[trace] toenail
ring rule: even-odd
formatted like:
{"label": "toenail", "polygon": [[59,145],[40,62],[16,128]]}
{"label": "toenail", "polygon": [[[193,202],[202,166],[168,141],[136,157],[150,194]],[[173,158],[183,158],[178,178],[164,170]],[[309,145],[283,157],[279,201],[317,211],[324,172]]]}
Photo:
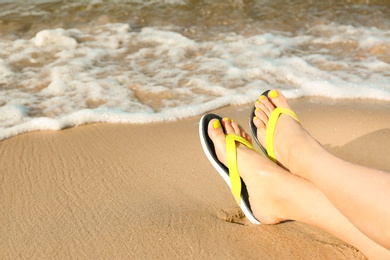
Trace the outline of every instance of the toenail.
{"label": "toenail", "polygon": [[271,90],[268,95],[270,98],[275,98],[279,96],[279,94],[277,90]]}
{"label": "toenail", "polygon": [[261,95],[259,98],[259,100],[262,100],[266,98],[264,95]]}
{"label": "toenail", "polygon": [[221,121],[218,120],[214,121],[213,125],[214,129],[216,129],[220,127],[221,125],[220,126],[220,122]]}
{"label": "toenail", "polygon": [[255,108],[257,109],[254,111],[258,112],[262,109],[258,108]]}
{"label": "toenail", "polygon": [[227,122],[230,121],[229,118],[225,117],[224,119],[223,117],[223,121]]}
{"label": "toenail", "polygon": [[256,105],[260,104],[260,101],[258,100],[257,99],[255,103]]}

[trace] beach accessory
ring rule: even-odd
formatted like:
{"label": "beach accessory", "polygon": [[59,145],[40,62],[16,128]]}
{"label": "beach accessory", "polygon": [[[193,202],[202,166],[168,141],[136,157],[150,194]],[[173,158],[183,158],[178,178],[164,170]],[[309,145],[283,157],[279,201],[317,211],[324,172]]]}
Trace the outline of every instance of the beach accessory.
{"label": "beach accessory", "polygon": [[[228,164],[228,168],[218,160],[213,142],[208,135],[208,124],[212,119],[216,119],[219,121],[224,120],[220,117],[213,114],[206,114],[200,119],[199,132],[201,144],[208,159],[223,179],[229,186],[236,201],[249,221],[255,224],[260,224],[253,214],[250,208],[249,197],[247,189],[238,172],[236,150],[236,141],[250,148],[254,149],[252,145],[245,139],[237,135],[226,135],[226,151]],[[212,127],[218,128],[216,124]]]}
{"label": "beach accessory", "polygon": [[[265,137],[267,150],[262,146],[257,136],[257,127],[253,124],[253,119],[256,115],[255,116],[256,107],[254,106],[251,112],[250,125],[251,131],[254,139],[261,149],[272,161],[276,162],[274,150],[274,135],[277,123],[279,118],[281,114],[286,114],[294,118],[298,123],[299,121],[298,116],[291,110],[287,108],[280,107],[276,107],[272,112],[269,119],[266,130],[266,135]],[[267,90],[260,96],[264,96],[268,97],[270,90]],[[278,97],[273,94],[273,98]]]}

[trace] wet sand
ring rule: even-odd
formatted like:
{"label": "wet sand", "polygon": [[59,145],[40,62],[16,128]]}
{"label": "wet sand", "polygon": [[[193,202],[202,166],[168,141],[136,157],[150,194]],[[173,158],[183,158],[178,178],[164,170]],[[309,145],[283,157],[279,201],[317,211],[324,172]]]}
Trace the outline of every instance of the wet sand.
{"label": "wet sand", "polygon": [[[275,225],[250,225],[242,215],[227,186],[207,160],[200,145],[198,134],[198,116],[177,122],[145,125],[107,124],[94,124],[57,131],[42,131],[20,135],[0,142],[0,183],[1,213],[0,259],[26,258],[31,259],[46,258],[175,259],[365,259],[359,251],[334,237],[315,228],[293,221]],[[390,104],[378,101],[307,98],[290,101],[303,124],[329,151],[351,161],[390,171]],[[250,106],[224,108],[213,112],[232,118],[247,127]]]}

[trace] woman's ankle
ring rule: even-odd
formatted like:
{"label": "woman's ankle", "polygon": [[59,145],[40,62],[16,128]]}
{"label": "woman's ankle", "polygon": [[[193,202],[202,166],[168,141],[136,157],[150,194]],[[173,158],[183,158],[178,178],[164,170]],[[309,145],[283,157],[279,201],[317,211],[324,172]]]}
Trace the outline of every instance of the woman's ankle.
{"label": "woman's ankle", "polygon": [[308,133],[304,134],[294,140],[292,145],[290,145],[288,150],[284,153],[286,157],[285,159],[288,166],[289,171],[292,173],[308,180],[312,180],[312,175],[315,171],[312,166],[316,164],[317,159],[322,158],[328,153],[321,144]]}

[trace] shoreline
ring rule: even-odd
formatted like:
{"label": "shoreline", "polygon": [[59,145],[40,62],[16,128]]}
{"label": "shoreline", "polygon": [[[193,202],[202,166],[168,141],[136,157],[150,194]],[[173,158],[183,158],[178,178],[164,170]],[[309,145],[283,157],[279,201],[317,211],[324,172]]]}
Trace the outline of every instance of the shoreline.
{"label": "shoreline", "polygon": [[[184,258],[313,259],[364,259],[363,255],[354,248],[320,230],[301,223],[291,221],[276,225],[250,225],[242,215],[228,188],[205,157],[199,142],[198,123],[200,116],[174,122],[137,125],[104,123],[90,124],[57,131],[40,131],[23,134],[0,141],[0,158],[3,232],[0,245],[2,258],[79,258],[160,258],[180,259]],[[290,99],[290,104],[297,113],[304,127],[331,152],[345,159],[368,166],[390,171],[390,161],[383,159],[390,151],[390,103],[372,100],[338,100],[319,98]],[[250,105],[225,107],[211,112],[235,119],[248,131]]]}

